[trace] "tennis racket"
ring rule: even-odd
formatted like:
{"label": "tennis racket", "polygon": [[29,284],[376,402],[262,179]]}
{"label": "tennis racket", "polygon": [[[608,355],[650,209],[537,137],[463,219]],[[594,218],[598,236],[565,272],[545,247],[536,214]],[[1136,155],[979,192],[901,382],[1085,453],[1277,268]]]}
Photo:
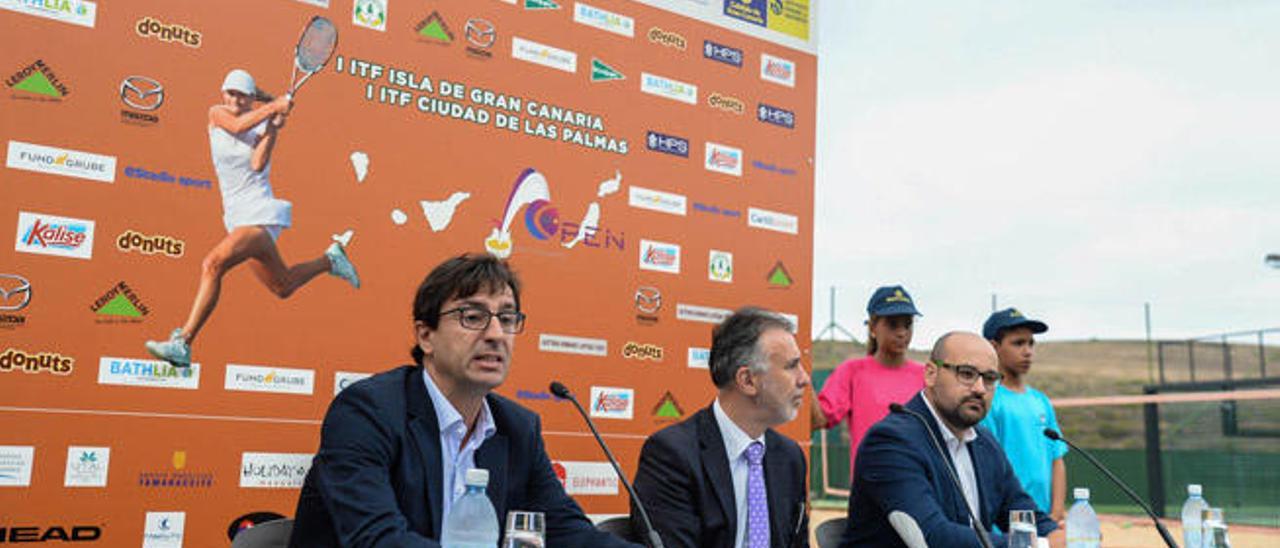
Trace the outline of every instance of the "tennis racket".
{"label": "tennis racket", "polygon": [[320,71],[328,62],[336,49],[337,39],[337,29],[329,19],[319,16],[313,16],[304,28],[296,46],[290,86],[287,95],[291,100],[301,86],[314,74]]}

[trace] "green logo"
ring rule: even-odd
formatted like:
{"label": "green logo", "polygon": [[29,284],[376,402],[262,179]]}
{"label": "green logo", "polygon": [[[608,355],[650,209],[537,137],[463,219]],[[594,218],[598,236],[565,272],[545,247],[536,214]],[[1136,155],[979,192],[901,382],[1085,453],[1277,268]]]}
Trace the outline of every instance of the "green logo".
{"label": "green logo", "polygon": [[42,60],[38,60],[6,78],[6,84],[12,89],[46,97],[57,100],[62,98],[69,93],[68,89]]}
{"label": "green logo", "polygon": [[591,81],[595,82],[600,81],[621,80],[626,78],[623,74],[598,59],[593,58],[591,64]]}
{"label": "green logo", "polygon": [[664,394],[653,412],[654,417],[665,419],[678,419],[682,418],[684,413],[676,401],[673,395],[669,391]]}
{"label": "green logo", "polygon": [[771,287],[778,288],[788,288],[793,284],[793,280],[789,274],[781,261],[778,261],[770,271],[767,277],[767,282]]}
{"label": "green logo", "polygon": [[524,4],[525,10],[547,10],[560,9],[560,6],[552,0],[525,0]]}
{"label": "green logo", "polygon": [[111,316],[136,319],[144,317],[149,313],[149,309],[141,300],[131,287],[122,281],[113,286],[90,306],[90,310],[94,312],[99,316]]}
{"label": "green logo", "polygon": [[427,18],[417,24],[416,29],[418,35],[429,40],[445,44],[450,44],[454,39],[453,35],[438,12],[432,12]]}

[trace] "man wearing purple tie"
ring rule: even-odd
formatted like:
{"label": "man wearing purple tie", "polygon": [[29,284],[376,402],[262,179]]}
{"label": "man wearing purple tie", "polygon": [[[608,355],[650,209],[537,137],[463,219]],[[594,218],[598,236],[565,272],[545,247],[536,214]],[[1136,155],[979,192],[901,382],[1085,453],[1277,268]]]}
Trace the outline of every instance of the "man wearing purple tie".
{"label": "man wearing purple tie", "polygon": [[709,368],[718,393],[715,401],[686,420],[655,433],[643,445],[634,485],[666,547],[781,548],[808,547],[806,461],[798,444],[771,429],[796,418],[810,381],[788,319],[763,309],[748,307],[740,309],[714,329]]}

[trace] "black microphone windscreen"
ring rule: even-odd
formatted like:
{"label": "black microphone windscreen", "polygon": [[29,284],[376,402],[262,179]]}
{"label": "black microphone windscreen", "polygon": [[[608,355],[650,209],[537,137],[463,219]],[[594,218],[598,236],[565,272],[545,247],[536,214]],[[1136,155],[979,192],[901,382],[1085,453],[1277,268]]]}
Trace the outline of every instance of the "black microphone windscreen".
{"label": "black microphone windscreen", "polygon": [[563,399],[570,399],[571,395],[569,389],[561,383],[557,381],[551,381],[549,388],[553,395]]}
{"label": "black microphone windscreen", "polygon": [[1054,441],[1060,440],[1061,437],[1059,433],[1049,428],[1043,429],[1043,435]]}

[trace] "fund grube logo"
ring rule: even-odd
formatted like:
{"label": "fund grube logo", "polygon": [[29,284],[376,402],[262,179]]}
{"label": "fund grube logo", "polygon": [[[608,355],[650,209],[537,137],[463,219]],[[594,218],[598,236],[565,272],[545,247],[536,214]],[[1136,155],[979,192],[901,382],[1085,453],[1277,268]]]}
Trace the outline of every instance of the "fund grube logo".
{"label": "fund grube logo", "polygon": [[69,446],[64,478],[64,487],[106,487],[108,475],[110,456],[110,447],[91,447]]}
{"label": "fund grube logo", "polygon": [[687,365],[689,368],[702,369],[709,369],[710,349],[698,347],[688,347]]}
{"label": "fund grube logo", "polygon": [[618,478],[611,464],[607,462],[581,461],[553,461],[553,469],[560,480],[567,494],[576,496],[593,495],[615,495],[619,493]]}
{"label": "fund grube logo", "polygon": [[138,20],[135,24],[135,30],[137,35],[144,38],[154,38],[162,42],[175,42],[191,48],[199,48],[202,44],[202,33],[177,23],[167,24],[153,17],[147,16]]}
{"label": "fund grube logo", "polygon": [[16,92],[14,98],[43,101],[58,102],[70,93],[69,89],[43,60],[37,60],[14,73],[5,80],[5,85]]}
{"label": "fund grube logo", "polygon": [[733,282],[733,256],[731,252],[716,250],[712,249],[709,253],[708,272],[708,276],[709,280],[718,282],[729,283]]}
{"label": "fund grube logo", "polygon": [[674,396],[670,391],[666,391],[654,407],[651,415],[660,422],[671,422],[681,419],[684,415],[684,411],[676,400]]}
{"label": "fund grube logo", "polygon": [[353,3],[353,10],[352,21],[354,25],[361,27],[379,31],[385,31],[387,19],[387,6],[385,0],[355,0]]}
{"label": "fund grube logo", "polygon": [[309,369],[300,369],[233,364],[226,365],[224,390],[262,392],[303,395],[312,395],[314,390],[314,371]]}
{"label": "fund grube logo", "polygon": [[201,367],[199,363],[193,363],[188,367],[177,367],[167,362],[163,361],[129,358],[102,356],[99,363],[98,383],[104,385],[133,386],[193,390],[198,389]]}
{"label": "fund grube logo", "polygon": [[0,487],[22,487],[29,486],[34,462],[34,446],[0,446]]}
{"label": "fund grube logo", "polygon": [[2,0],[0,4],[0,9],[7,10],[75,25],[92,28],[95,26],[96,14],[96,3],[88,0]]}
{"label": "fund grube logo", "polygon": [[708,105],[719,110],[730,112],[737,115],[742,115],[745,111],[746,105],[741,99],[731,96],[721,94],[717,92],[713,92],[708,97]]}
{"label": "fund grube logo", "polygon": [[692,84],[645,72],[641,74],[641,92],[693,105],[698,104],[697,93],[697,86]]}
{"label": "fund grube logo", "polygon": [[126,253],[136,251],[144,255],[151,255],[160,254],[172,258],[179,258],[184,255],[185,241],[165,235],[145,235],[131,229],[127,229],[116,238],[116,246],[119,251]]}
{"label": "fund grube logo", "polygon": [[780,259],[769,272],[766,277],[766,282],[770,288],[781,289],[789,288],[793,283],[793,279]]}
{"label": "fund grube logo", "polygon": [[738,68],[742,66],[744,57],[743,50],[708,40],[704,40],[703,54],[704,58],[715,61]]}
{"label": "fund grube logo", "polygon": [[779,232],[794,235],[798,234],[798,218],[793,215],[752,207],[748,208],[748,223],[750,227]]}
{"label": "fund grube logo", "polygon": [[138,486],[153,489],[200,489],[212,487],[215,480],[214,473],[206,470],[195,471],[186,469],[188,456],[185,450],[177,450],[172,453],[171,468],[147,470],[140,472],[138,476]]}
{"label": "fund grube logo", "polygon": [[571,73],[576,73],[576,67],[577,53],[561,49],[519,37],[512,37],[512,57],[519,60]]}
{"label": "fund grube logo", "polygon": [[687,209],[687,198],[683,195],[654,190],[632,185],[629,189],[629,206],[674,215],[685,216]]}
{"label": "fund grube logo", "polygon": [[653,131],[646,131],[646,145],[649,150],[682,157],[687,158],[689,154],[690,145],[686,139]]}
{"label": "fund grube logo", "polygon": [[684,36],[678,33],[660,28],[656,27],[651,27],[647,35],[649,42],[683,51],[687,49],[687,41]]}
{"label": "fund grube logo", "polygon": [[93,302],[89,307],[99,318],[97,323],[137,323],[149,313],[149,309],[141,300],[133,289],[125,281],[119,281]]}
{"label": "fund grube logo", "polygon": [[766,53],[761,53],[761,61],[760,76],[762,80],[794,88],[796,79],[796,67],[794,62],[783,58],[770,55]]}
{"label": "fund grube logo", "polygon": [[146,513],[142,548],[182,548],[185,528],[185,512],[155,512],[150,511]]}
{"label": "fund grube logo", "polygon": [[181,187],[208,190],[213,188],[212,180],[183,176],[174,176],[164,170],[156,171],[151,169],[133,166],[127,166],[124,171],[124,175],[128,178],[149,182],[181,186]]}
{"label": "fund grube logo", "polygon": [[655,344],[647,343],[640,343],[629,341],[622,347],[622,357],[626,359],[647,360],[659,362],[663,361],[664,351],[663,347]]}
{"label": "fund grube logo", "polygon": [[634,411],[634,390],[629,388],[591,386],[591,400],[590,415],[594,418],[622,419],[629,420],[633,419]]}
{"label": "fund grube logo", "polygon": [[454,35],[438,11],[434,11],[414,27],[420,42],[433,43],[443,45],[450,45],[454,40]]}
{"label": "fund grube logo", "polygon": [[143,126],[150,126],[159,122],[160,118],[152,112],[162,107],[165,97],[165,91],[163,85],[158,81],[149,77],[137,75],[132,75],[124,78],[121,82],[119,92],[120,101],[129,108],[120,109],[121,122],[128,124]]}
{"label": "fund grube logo", "polygon": [[311,466],[313,455],[305,453],[273,453],[243,452],[242,456],[240,488],[269,488],[300,489]]}
{"label": "fund grube logo", "polygon": [[638,268],[674,274],[680,274],[680,246],[676,244],[641,239],[640,251]]}
{"label": "fund grube logo", "polygon": [[[507,258],[514,252],[514,243],[511,231],[521,208],[525,208],[524,225],[527,232],[537,240],[550,241],[558,234],[560,247],[571,249],[581,242],[584,247],[625,250],[625,233],[616,233],[600,226],[600,207],[596,201],[589,204],[581,222],[577,223],[561,220],[558,209],[551,204],[550,191],[546,178],[534,168],[527,168],[517,177],[507,201],[501,222],[493,221],[494,226],[485,241],[485,251],[499,258]],[[614,178],[601,183],[601,189],[611,186],[616,189],[621,180],[621,174],[617,173]]]}
{"label": "fund grube logo", "polygon": [[29,352],[18,348],[8,347],[0,356],[0,373],[6,373],[20,370],[25,373],[32,374],[47,372],[56,375],[65,376],[71,374],[74,368],[74,358],[55,352],[44,351],[40,352]]}
{"label": "fund grube logo", "polygon": [[607,340],[601,339],[542,333],[539,337],[539,351],[546,352],[574,354],[601,357],[608,356],[608,345]]}
{"label": "fund grube logo", "polygon": [[795,115],[792,111],[759,102],[757,110],[757,120],[766,123],[789,129],[794,129],[795,123]]}
{"label": "fund grube logo", "polygon": [[634,296],[634,304],[637,312],[636,317],[637,322],[643,325],[651,325],[656,324],[659,320],[658,313],[661,309],[662,305],[662,295],[660,291],[657,287],[649,286],[641,286],[636,289]]}
{"label": "fund grube logo", "polygon": [[60,525],[44,526],[17,526],[8,525],[0,527],[0,543],[7,543],[50,542],[54,541],[71,542],[87,542],[99,540],[102,535],[102,528],[94,525],[84,525],[64,526]]}
{"label": "fund grube logo", "polygon": [[634,36],[634,19],[630,17],[579,2],[575,2],[574,21],[578,23],[630,38]]}
{"label": "fund grube logo", "polygon": [[14,169],[64,176],[109,183],[115,182],[116,157],[62,148],[9,140],[5,166]]}
{"label": "fund grube logo", "polygon": [[741,149],[708,141],[705,146],[705,161],[704,166],[706,170],[741,177],[743,168],[743,153]]}
{"label": "fund grube logo", "polygon": [[466,48],[467,53],[477,58],[488,59],[492,57],[491,49],[497,38],[496,26],[488,20],[477,18],[470,18],[464,26],[464,35],[468,44]]}

